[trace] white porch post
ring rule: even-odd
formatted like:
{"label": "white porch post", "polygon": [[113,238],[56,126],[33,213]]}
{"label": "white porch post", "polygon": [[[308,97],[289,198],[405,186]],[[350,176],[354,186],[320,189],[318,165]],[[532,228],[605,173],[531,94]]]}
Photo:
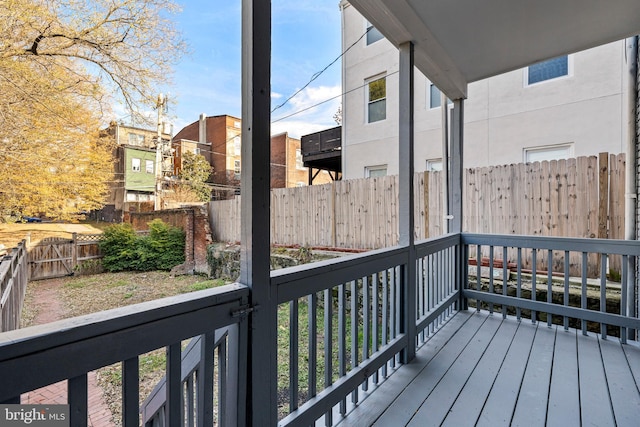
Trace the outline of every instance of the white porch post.
{"label": "white porch post", "polygon": [[450,203],[451,209],[450,213],[452,217],[449,228],[449,232],[454,233],[459,233],[462,231],[463,217],[463,181],[464,177],[463,156],[464,103],[464,99],[456,99],[454,103],[452,123],[451,154],[451,161],[450,180],[451,184],[450,191]]}
{"label": "white porch post", "polygon": [[[276,306],[275,299],[270,290],[270,83],[271,39],[271,4],[269,0],[242,0],[242,152],[243,169],[241,187],[241,227],[241,269],[240,282],[251,287],[251,303],[254,309],[249,318],[247,414],[246,425],[259,426],[272,426],[277,424],[277,400],[276,385],[277,375]],[[245,384],[240,384],[241,394]]]}
{"label": "white porch post", "polygon": [[416,259],[414,229],[414,186],[413,182],[414,168],[414,46],[412,42],[407,42],[399,45],[399,245],[408,247],[409,253],[407,263],[403,269],[403,287],[401,305],[402,333],[407,334],[408,339],[407,346],[402,355],[403,364],[411,361],[415,356],[416,316]]}

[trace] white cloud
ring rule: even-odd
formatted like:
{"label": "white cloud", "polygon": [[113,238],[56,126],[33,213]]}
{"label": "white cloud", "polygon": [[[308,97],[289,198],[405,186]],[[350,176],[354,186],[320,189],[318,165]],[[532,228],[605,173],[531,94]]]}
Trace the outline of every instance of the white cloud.
{"label": "white cloud", "polygon": [[274,99],[280,99],[284,96],[281,94],[276,92],[272,92],[271,94],[271,98]]}

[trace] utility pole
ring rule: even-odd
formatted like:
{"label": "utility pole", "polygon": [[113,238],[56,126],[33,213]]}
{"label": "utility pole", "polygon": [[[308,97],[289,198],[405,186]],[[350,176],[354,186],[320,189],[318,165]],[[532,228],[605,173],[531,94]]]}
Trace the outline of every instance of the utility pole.
{"label": "utility pole", "polygon": [[163,172],[163,160],[164,142],[162,138],[163,122],[163,113],[167,106],[167,98],[161,93],[158,97],[156,106],[158,114],[157,129],[156,159],[155,163],[156,167],[155,175],[156,177],[156,190],[154,206],[154,210],[161,210],[161,201]]}

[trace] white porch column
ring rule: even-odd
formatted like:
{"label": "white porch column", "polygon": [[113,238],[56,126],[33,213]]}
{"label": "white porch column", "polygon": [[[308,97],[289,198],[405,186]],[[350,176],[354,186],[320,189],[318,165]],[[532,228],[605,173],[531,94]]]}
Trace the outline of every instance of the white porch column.
{"label": "white porch column", "polygon": [[450,213],[452,217],[449,227],[449,233],[459,233],[462,231],[463,219],[463,183],[464,177],[463,154],[464,106],[464,99],[456,99],[454,103],[452,118],[451,153],[450,168],[450,204],[451,208]]}
{"label": "white porch column", "polygon": [[413,182],[414,168],[414,46],[412,42],[407,42],[399,45],[399,245],[408,247],[409,253],[407,264],[403,270],[403,288],[401,306],[402,332],[407,334],[408,338],[407,347],[402,356],[403,363],[407,363],[415,357],[416,311],[415,301],[416,297],[416,262],[414,221],[414,186]]}
{"label": "white porch column", "polygon": [[[251,287],[251,305],[255,308],[249,317],[247,416],[246,422],[239,421],[239,425],[272,426],[277,424],[277,377],[276,302],[270,290],[270,115],[271,7],[270,0],[242,0],[242,143],[241,216],[241,269],[240,282]],[[241,392],[244,385],[240,383]]]}

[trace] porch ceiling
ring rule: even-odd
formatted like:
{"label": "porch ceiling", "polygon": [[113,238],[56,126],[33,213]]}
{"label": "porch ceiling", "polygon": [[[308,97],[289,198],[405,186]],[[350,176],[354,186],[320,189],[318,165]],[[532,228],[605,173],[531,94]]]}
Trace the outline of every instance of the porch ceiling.
{"label": "porch ceiling", "polygon": [[593,47],[640,33],[640,1],[636,0],[459,0],[349,0],[394,46],[411,40],[415,45],[415,65],[451,99],[466,98],[468,83],[520,68],[539,61]]}

